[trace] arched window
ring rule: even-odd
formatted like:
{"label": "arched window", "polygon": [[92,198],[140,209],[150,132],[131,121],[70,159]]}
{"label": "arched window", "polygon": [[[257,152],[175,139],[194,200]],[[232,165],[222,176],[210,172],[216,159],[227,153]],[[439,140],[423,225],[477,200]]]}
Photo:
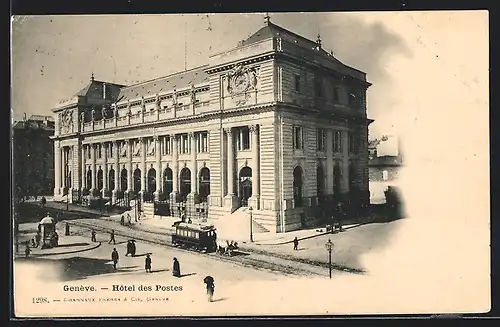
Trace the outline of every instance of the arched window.
{"label": "arched window", "polygon": [[169,195],[173,190],[173,173],[171,168],[167,168],[164,170],[163,177],[163,192],[165,195]]}
{"label": "arched window", "polygon": [[199,179],[199,194],[201,202],[206,202],[207,198],[210,193],[210,171],[208,168],[204,167],[200,170]]}
{"label": "arched window", "polygon": [[187,198],[187,195],[191,193],[191,173],[190,169],[185,167],[181,170],[179,178],[180,184],[180,195],[184,202]]}

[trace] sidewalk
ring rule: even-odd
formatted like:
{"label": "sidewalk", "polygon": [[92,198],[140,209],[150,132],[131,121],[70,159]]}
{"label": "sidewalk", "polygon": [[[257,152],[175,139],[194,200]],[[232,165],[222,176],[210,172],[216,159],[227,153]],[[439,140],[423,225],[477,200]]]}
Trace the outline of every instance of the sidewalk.
{"label": "sidewalk", "polygon": [[[59,244],[56,248],[51,248],[41,249],[40,247],[36,248],[30,246],[31,253],[29,257],[41,257],[55,255],[60,255],[76,253],[88,251],[98,248],[101,244],[100,242],[90,243],[87,238],[77,235],[64,236],[64,235],[59,237]],[[19,244],[19,250],[15,254],[16,257],[24,257],[25,253],[26,245],[22,244]]]}

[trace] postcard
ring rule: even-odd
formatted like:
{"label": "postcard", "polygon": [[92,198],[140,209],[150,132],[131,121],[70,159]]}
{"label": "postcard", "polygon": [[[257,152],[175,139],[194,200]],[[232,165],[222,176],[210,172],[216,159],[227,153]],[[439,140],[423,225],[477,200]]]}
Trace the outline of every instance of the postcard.
{"label": "postcard", "polygon": [[455,314],[488,312],[491,306],[490,277],[488,11],[403,11],[395,12],[253,13],[231,14],[12,16],[12,24],[13,260],[14,304],[16,317],[197,317],[389,314]]}

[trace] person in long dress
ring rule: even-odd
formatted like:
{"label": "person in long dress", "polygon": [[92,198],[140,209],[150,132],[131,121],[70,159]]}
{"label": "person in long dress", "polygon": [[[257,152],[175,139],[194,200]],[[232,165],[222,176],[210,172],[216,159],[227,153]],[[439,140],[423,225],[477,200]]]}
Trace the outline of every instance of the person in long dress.
{"label": "person in long dress", "polygon": [[145,260],[145,268],[146,272],[152,273],[151,272],[151,259],[149,254],[147,254]]}
{"label": "person in long dress", "polygon": [[173,271],[172,269],[173,276],[177,277],[181,277],[180,266],[179,261],[174,256],[173,261]]}

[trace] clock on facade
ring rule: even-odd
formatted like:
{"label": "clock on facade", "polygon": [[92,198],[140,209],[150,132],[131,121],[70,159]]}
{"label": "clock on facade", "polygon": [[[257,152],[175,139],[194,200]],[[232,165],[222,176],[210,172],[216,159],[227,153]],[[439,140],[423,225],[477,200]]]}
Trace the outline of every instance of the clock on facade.
{"label": "clock on facade", "polygon": [[239,94],[237,93],[242,93],[246,91],[248,89],[249,83],[248,75],[245,73],[241,73],[243,74],[238,74],[234,79],[234,93]]}

